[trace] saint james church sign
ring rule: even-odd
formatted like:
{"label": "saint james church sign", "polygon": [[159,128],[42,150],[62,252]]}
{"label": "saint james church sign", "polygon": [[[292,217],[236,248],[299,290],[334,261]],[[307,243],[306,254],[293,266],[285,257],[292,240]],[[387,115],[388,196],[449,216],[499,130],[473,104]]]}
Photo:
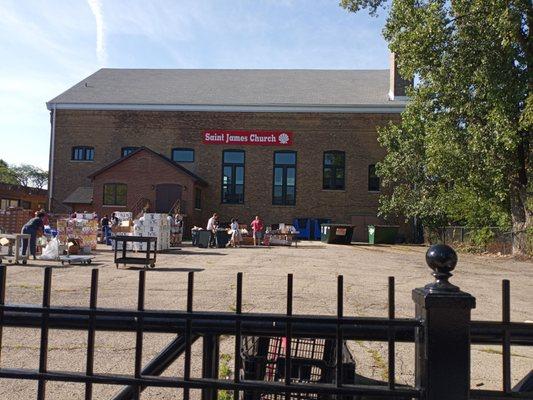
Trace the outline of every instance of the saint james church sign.
{"label": "saint james church sign", "polygon": [[217,144],[224,145],[228,144],[239,145],[275,146],[280,146],[284,147],[293,145],[293,133],[286,131],[248,131],[226,130],[210,130],[203,132],[203,144]]}

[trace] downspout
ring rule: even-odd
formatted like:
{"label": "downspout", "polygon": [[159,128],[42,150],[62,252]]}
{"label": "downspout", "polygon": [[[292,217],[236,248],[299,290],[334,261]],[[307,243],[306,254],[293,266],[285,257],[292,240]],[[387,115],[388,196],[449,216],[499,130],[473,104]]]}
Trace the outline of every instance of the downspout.
{"label": "downspout", "polygon": [[49,163],[48,186],[48,210],[51,211],[52,205],[53,193],[54,171],[54,158],[55,136],[56,110],[56,104],[52,104],[53,107],[51,113],[51,127],[50,148]]}

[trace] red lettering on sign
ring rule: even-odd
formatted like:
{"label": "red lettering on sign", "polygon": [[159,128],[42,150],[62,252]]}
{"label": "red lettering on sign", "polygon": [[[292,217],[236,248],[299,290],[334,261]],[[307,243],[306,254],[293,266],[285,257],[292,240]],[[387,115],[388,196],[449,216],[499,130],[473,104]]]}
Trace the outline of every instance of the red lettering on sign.
{"label": "red lettering on sign", "polygon": [[274,146],[292,146],[293,142],[293,133],[286,131],[244,131],[222,130],[210,130],[203,132],[203,144],[210,144],[243,145]]}

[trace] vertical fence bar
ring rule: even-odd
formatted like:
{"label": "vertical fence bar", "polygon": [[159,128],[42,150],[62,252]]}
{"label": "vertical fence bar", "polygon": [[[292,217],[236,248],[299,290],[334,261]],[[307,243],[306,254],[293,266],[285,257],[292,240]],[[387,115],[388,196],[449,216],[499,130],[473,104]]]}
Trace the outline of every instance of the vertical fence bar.
{"label": "vertical fence bar", "polygon": [[[389,326],[388,331],[388,383],[389,389],[394,390],[395,388],[395,333],[393,327]],[[388,279],[388,318],[392,321],[395,317],[395,278],[391,276]]]}
{"label": "vertical fence bar", "polygon": [[503,390],[506,394],[511,392],[511,360],[510,337],[509,325],[510,319],[510,280],[502,280],[502,321],[504,325],[503,347],[502,356],[503,378]]}
{"label": "vertical fence bar", "polygon": [[[218,377],[219,351],[219,336],[212,334],[205,334],[202,339],[202,378],[217,379]],[[211,387],[202,389],[202,400],[217,400],[217,391]]]}
{"label": "vertical fence bar", "polygon": [[[42,306],[43,308],[42,315],[40,347],[39,362],[39,373],[45,373],[47,370],[48,342],[49,334],[49,311],[51,295],[52,267],[46,267],[44,273],[43,295]],[[44,400],[46,391],[46,380],[41,378],[38,382],[37,400]]]}
{"label": "vertical fence bar", "polygon": [[6,285],[7,267],[4,265],[0,265],[0,366],[1,364],[1,355],[2,345],[3,323],[3,316],[4,310],[1,306],[5,305],[6,289]]}
{"label": "vertical fence bar", "polygon": [[337,279],[337,321],[336,344],[336,383],[337,387],[342,387],[343,367],[343,337],[342,328],[343,308],[343,276],[339,275]]}
{"label": "vertical fence bar", "polygon": [[[98,279],[98,269],[93,269],[91,276],[90,301],[89,307],[90,307],[89,319],[86,364],[86,376],[92,376],[94,372],[94,360],[95,338],[95,311],[97,307]],[[92,382],[87,382],[85,386],[85,400],[92,400],[93,386]]]}
{"label": "vertical fence bar", "polygon": [[[143,316],[139,315],[137,319],[136,343],[135,350],[135,357],[134,374],[137,379],[141,378],[142,355],[143,339]],[[145,295],[145,291],[146,271],[142,269],[139,273],[138,295],[137,310],[143,312],[144,311]],[[136,400],[140,399],[142,389],[140,385],[136,385],[134,399]]]}
{"label": "vertical fence bar", "polygon": [[[188,315],[186,319],[185,334],[185,346],[184,369],[184,380],[186,381],[190,380],[191,366],[191,350],[192,342],[191,333],[193,305],[194,277],[194,272],[188,272],[187,297],[187,304],[186,306]],[[190,397],[190,391],[189,387],[185,384],[183,391],[183,399],[188,400]]]}
{"label": "vertical fence bar", "polygon": [[[292,380],[291,381],[292,347],[292,323],[289,317],[286,324],[286,332],[285,367],[285,384],[288,388],[291,384]],[[287,274],[287,295],[286,316],[291,317],[293,313],[293,274]],[[286,399],[289,400],[291,393],[289,389],[285,393]]]}
{"label": "vertical fence bar", "polygon": [[[235,343],[234,354],[234,383],[240,383],[241,356],[240,358],[241,340],[241,322],[239,318],[236,321]],[[237,275],[236,302],[235,313],[239,316],[242,312],[242,281],[243,275],[241,271]],[[239,391],[235,389],[234,393],[234,400],[239,400]]]}

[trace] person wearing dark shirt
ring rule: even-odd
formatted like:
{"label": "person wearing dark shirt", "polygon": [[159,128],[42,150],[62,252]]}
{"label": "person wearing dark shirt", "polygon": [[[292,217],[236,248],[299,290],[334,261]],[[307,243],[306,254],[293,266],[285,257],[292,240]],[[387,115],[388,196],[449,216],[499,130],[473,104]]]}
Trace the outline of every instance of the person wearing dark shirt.
{"label": "person wearing dark shirt", "polygon": [[108,238],[108,237],[110,234],[110,221],[107,214],[100,220],[102,221],[100,221],[102,232],[102,242],[106,244],[107,244]]}
{"label": "person wearing dark shirt", "polygon": [[[38,212],[35,218],[30,219],[23,227],[21,233],[30,235],[29,245],[30,249],[30,253],[36,260],[36,243],[37,235],[42,235],[44,228],[43,218],[47,215],[43,212]],[[27,251],[28,245],[28,239],[24,239],[23,242],[22,254],[25,255]]]}

